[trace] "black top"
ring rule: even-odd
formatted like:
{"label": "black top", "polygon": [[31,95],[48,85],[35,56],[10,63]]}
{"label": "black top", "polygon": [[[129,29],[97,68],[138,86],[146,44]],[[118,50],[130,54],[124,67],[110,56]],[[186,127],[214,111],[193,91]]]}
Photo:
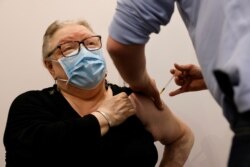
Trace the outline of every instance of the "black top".
{"label": "black top", "polygon": [[[56,86],[41,90],[33,91],[29,91],[18,96],[12,103],[10,108],[4,136],[4,143],[6,151],[6,167],[36,167],[40,166],[47,167],[52,166],[57,167],[66,166],[73,167],[77,166],[86,167],[151,167],[155,166],[157,159],[157,152],[152,135],[146,130],[140,121],[136,116],[129,117],[125,122],[118,126],[110,128],[108,132],[102,137],[100,133],[100,127],[97,119],[93,115],[89,114],[82,117],[73,109],[67,101],[57,89]],[[123,88],[110,84],[114,96],[122,91],[130,94],[131,90],[127,88]]]}

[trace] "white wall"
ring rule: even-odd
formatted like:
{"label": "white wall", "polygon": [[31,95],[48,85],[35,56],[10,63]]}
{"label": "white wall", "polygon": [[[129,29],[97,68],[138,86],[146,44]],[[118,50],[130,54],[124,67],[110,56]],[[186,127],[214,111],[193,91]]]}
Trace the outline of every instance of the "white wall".
{"label": "white wall", "polygon": [[[2,141],[6,121],[9,107],[12,101],[18,94],[31,89],[40,89],[50,86],[54,83],[47,71],[44,68],[41,61],[41,53],[42,37],[47,26],[56,19],[68,19],[83,18],[89,21],[96,33],[102,35],[104,46],[106,45],[108,26],[112,17],[116,4],[115,0],[47,0],[25,0],[21,1],[15,0],[0,0],[0,55],[1,59],[0,64],[1,75],[0,102],[0,137]],[[225,167],[228,155],[232,135],[227,123],[222,115],[221,110],[207,91],[182,95],[175,97],[169,97],[167,94],[168,91],[177,87],[172,82],[167,91],[161,96],[164,100],[176,114],[188,124],[193,129],[196,139],[195,144],[187,163],[185,167]],[[168,27],[162,28],[161,35],[152,35],[152,39],[147,48],[147,64],[149,72],[156,80],[160,89],[170,77],[169,69],[172,67],[174,62],[183,63],[197,63],[193,49],[183,24],[176,9],[173,18]],[[106,58],[108,65],[108,80],[122,85],[122,81],[112,63],[106,52]],[[2,142],[0,144],[0,167],[5,166],[5,150]],[[162,149],[162,145],[156,142],[159,152],[159,157],[161,157]]]}

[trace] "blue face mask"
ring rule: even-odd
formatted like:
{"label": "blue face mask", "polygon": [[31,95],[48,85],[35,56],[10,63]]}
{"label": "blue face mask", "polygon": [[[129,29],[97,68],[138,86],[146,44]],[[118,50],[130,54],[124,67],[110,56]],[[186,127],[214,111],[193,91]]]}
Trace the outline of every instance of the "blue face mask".
{"label": "blue face mask", "polygon": [[83,47],[82,46],[80,51],[77,55],[73,56],[67,55],[67,57],[63,57],[58,60],[58,61],[64,70],[68,78],[68,80],[60,79],[57,80],[61,80],[66,81],[71,84],[79,88],[86,89],[92,89],[96,87],[104,78],[106,73],[106,64],[101,49],[93,51],[89,51]]}

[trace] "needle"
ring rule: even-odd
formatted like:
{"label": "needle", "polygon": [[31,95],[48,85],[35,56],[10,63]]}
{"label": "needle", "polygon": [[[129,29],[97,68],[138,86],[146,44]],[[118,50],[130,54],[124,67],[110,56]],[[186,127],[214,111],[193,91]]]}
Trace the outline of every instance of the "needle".
{"label": "needle", "polygon": [[171,82],[174,77],[174,74],[168,81],[165,85],[160,92],[161,95],[163,92],[168,86]]}

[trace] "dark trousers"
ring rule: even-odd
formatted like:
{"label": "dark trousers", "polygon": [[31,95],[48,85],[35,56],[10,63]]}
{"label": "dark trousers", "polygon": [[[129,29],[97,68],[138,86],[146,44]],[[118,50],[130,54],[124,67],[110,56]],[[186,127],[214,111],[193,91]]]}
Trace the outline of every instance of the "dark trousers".
{"label": "dark trousers", "polygon": [[248,125],[248,130],[245,132],[239,133],[235,133],[235,134],[233,138],[230,154],[228,163],[228,167],[250,167],[250,132],[249,127]]}
{"label": "dark trousers", "polygon": [[218,71],[214,71],[214,73],[220,88],[224,94],[224,102],[223,107],[225,116],[229,122],[231,128],[234,133],[228,162],[228,167],[250,167],[250,111],[242,112],[244,113],[239,113],[236,104],[235,106],[234,97],[233,86],[228,76],[224,72],[217,70]]}

